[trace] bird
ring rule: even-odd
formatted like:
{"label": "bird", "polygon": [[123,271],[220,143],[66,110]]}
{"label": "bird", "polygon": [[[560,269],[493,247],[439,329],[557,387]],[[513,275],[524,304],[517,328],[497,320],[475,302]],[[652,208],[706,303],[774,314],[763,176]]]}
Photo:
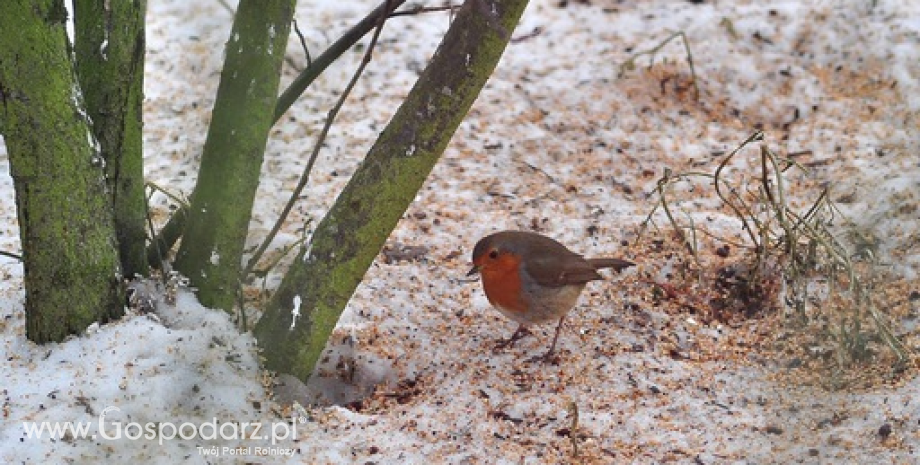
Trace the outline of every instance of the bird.
{"label": "bird", "polygon": [[558,320],[554,336],[548,352],[533,360],[555,361],[554,352],[565,317],[576,304],[581,293],[588,282],[605,279],[598,273],[599,269],[609,268],[620,271],[636,264],[630,261],[617,258],[585,258],[553,239],[534,232],[508,230],[494,233],[481,238],[474,246],[472,256],[473,265],[467,276],[479,274],[488,301],[503,315],[519,325],[516,331],[507,339],[500,341],[495,347],[496,351],[512,345],[516,341],[530,333],[528,327]]}

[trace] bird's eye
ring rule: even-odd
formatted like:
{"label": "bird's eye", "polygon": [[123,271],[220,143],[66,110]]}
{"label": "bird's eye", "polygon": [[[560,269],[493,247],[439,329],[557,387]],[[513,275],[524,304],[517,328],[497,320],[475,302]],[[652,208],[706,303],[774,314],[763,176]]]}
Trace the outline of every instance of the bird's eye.
{"label": "bird's eye", "polygon": [[491,259],[495,259],[497,258],[499,254],[497,250],[494,249],[490,251],[489,256]]}

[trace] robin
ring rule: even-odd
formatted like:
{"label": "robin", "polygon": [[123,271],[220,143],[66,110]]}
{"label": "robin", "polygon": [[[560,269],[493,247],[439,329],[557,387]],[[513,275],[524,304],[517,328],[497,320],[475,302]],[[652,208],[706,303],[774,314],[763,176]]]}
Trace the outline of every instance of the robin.
{"label": "robin", "polygon": [[581,292],[589,281],[605,279],[598,273],[598,269],[611,268],[617,271],[636,265],[629,261],[613,258],[597,258],[587,259],[573,252],[557,241],[536,233],[520,231],[504,231],[489,235],[479,240],[472,251],[473,266],[468,275],[480,274],[485,293],[490,303],[506,317],[517,322],[519,326],[509,339],[500,341],[495,350],[502,349],[528,334],[530,325],[544,323],[558,319],[554,337],[548,352],[536,359],[551,361],[565,316],[575,305]]}

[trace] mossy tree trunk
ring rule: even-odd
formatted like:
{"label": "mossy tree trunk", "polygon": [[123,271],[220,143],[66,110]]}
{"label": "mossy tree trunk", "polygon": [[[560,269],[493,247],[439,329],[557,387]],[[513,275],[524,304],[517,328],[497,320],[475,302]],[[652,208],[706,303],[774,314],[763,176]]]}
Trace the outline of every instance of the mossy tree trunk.
{"label": "mossy tree trunk", "polygon": [[[304,381],[310,376],[342,311],[365,273],[399,219],[412,201],[498,62],[526,5],[527,0],[467,0],[458,13],[434,56],[404,102],[380,136],[328,213],[317,226],[309,246],[301,250],[254,330],[269,369],[293,374]],[[299,299],[301,317],[294,322],[292,315],[294,297]]]}
{"label": "mossy tree trunk", "polygon": [[273,121],[281,68],[294,11],[295,0],[241,0],[226,48],[226,56],[198,177],[175,267],[189,278],[204,305],[228,310],[232,309],[240,278],[242,256],[265,147]]}
{"label": "mossy tree trunk", "polygon": [[148,271],[145,243],[146,238],[145,225],[146,214],[144,190],[142,140],[142,110],[145,42],[144,29],[146,1],[74,0],[76,68],[95,135],[100,144],[114,215],[122,268],[125,276],[146,275]]}
{"label": "mossy tree trunk", "polygon": [[[314,80],[342,55],[352,48],[361,38],[374,29],[382,16],[387,16],[403,4],[406,0],[391,0],[383,3],[363,18],[332,44],[321,54],[313,59],[307,67],[291,82],[289,87],[278,97],[274,117],[276,123],[283,115],[305,91]],[[154,239],[147,250],[148,262],[155,267],[166,258],[167,253],[180,238],[187,219],[187,209],[183,206],[178,208],[158,235]]]}
{"label": "mossy tree trunk", "polygon": [[124,300],[113,219],[106,190],[104,162],[92,134],[71,60],[65,29],[66,12],[61,0],[3,0],[0,4],[0,129],[6,142],[15,190],[25,273],[27,337],[35,342],[60,341],[68,335],[80,332],[95,321],[103,322],[123,314]]}

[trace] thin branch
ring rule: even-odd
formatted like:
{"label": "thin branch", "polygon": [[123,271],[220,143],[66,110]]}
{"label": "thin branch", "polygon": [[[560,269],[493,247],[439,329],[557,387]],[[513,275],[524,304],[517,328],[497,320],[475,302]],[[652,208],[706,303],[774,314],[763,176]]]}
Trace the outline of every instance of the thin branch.
{"label": "thin branch", "polygon": [[[377,19],[378,23],[364,56],[356,71],[342,93],[338,101],[329,112],[325,123],[318,137],[306,166],[297,185],[293,191],[287,203],[270,231],[248,262],[242,276],[244,280],[252,271],[283,225],[307,184],[314,165],[336,117],[367,66],[370,62],[381,32],[388,16],[380,14]],[[382,11],[390,11],[391,3],[399,3],[401,0],[387,0],[382,7]]]}
{"label": "thin branch", "polygon": [[745,216],[734,203],[728,200],[725,194],[720,187],[721,181],[720,175],[722,170],[726,167],[727,163],[744,147],[750,143],[763,140],[763,131],[756,131],[731,152],[718,166],[714,174],[714,189],[717,195],[736,215],[743,222],[743,229],[747,230],[753,244],[757,245],[759,243],[758,239],[754,234],[753,230],[748,223]]}
{"label": "thin branch", "polygon": [[22,256],[10,252],[0,251],[0,256],[5,256],[16,260],[22,262],[23,260]]}
{"label": "thin branch", "polygon": [[295,32],[298,37],[305,55],[307,62],[307,67],[310,67],[312,64],[312,59],[308,48],[306,42],[305,38],[301,30],[299,28],[298,23],[295,18],[293,21],[293,27]]}
{"label": "thin branch", "polygon": [[407,10],[390,13],[389,17],[393,18],[401,16],[411,16],[434,12],[441,12],[448,11],[452,13],[460,9],[463,6],[462,5],[446,5],[438,7],[426,7],[420,6]]}
{"label": "thin branch", "polygon": [[145,185],[153,191],[159,191],[178,204],[179,206],[158,234],[154,236],[151,228],[152,239],[147,248],[147,256],[148,264],[155,267],[159,264],[164,263],[164,259],[168,252],[180,237],[187,217],[188,209],[188,202],[153,182],[148,181]]}
{"label": "thin branch", "polygon": [[620,66],[618,77],[622,77],[626,72],[635,69],[635,63],[638,58],[644,55],[650,55],[650,68],[654,62],[655,58],[660,50],[671,41],[676,38],[680,37],[684,46],[687,60],[691,74],[691,81],[694,88],[694,98],[699,101],[699,91],[692,54],[685,34],[682,30],[674,33],[650,49],[636,53]]}
{"label": "thin branch", "polygon": [[387,0],[370,13],[343,35],[319,56],[305,69],[300,73],[278,99],[275,110],[275,123],[287,111],[305,90],[322,72],[370,31],[397,8],[407,0]]}
{"label": "thin branch", "polygon": [[171,200],[177,204],[181,207],[188,207],[189,203],[188,200],[180,197],[176,194],[173,194],[163,187],[151,181],[145,182],[145,186],[151,189],[151,191],[159,191]]}
{"label": "thin branch", "polygon": [[[356,24],[301,72],[279,98],[275,110],[275,121],[276,123],[304,91],[324,70],[374,28],[381,16],[385,16],[403,4],[407,0],[391,0],[381,5]],[[181,236],[187,216],[187,209],[184,205],[175,211],[156,240],[162,241],[164,250],[170,248]],[[157,252],[148,247],[148,257]],[[218,0],[227,8],[232,11],[224,0]]]}
{"label": "thin branch", "polygon": [[538,26],[533,28],[533,30],[529,33],[524,34],[518,37],[511,38],[511,43],[517,44],[530,39],[538,36],[544,32],[544,27]]}
{"label": "thin branch", "polygon": [[220,5],[224,7],[224,9],[228,11],[231,15],[235,15],[235,11],[233,7],[225,0],[217,0]]}

